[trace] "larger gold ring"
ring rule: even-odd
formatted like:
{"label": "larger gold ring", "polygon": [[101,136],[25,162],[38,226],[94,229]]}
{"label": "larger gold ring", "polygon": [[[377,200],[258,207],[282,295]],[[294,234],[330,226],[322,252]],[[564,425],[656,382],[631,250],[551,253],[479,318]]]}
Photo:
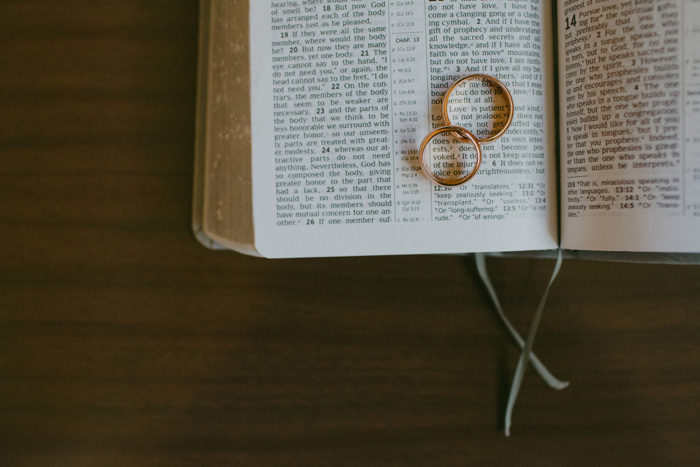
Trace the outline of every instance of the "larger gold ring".
{"label": "larger gold ring", "polygon": [[[505,85],[499,80],[491,76],[484,74],[474,74],[462,78],[453,83],[445,95],[442,108],[443,116],[443,120],[447,126],[452,125],[448,113],[448,104],[451,94],[460,83],[467,81],[483,80],[482,81],[500,88],[507,99],[510,110],[507,121],[502,129],[494,135],[478,140],[482,143],[486,143],[494,141],[499,138],[505,133],[512,122],[514,115],[515,108],[513,99],[511,94]],[[470,140],[462,137],[455,133],[454,136],[462,141],[469,142]]]}
{"label": "larger gold ring", "polygon": [[[456,186],[466,182],[475,176],[479,169],[482,159],[482,153],[479,141],[472,133],[462,127],[449,125],[437,128],[425,137],[420,147],[419,154],[421,167],[424,172],[430,179],[439,184],[445,186]],[[477,159],[473,168],[467,175],[456,179],[450,179],[446,180],[442,179],[430,169],[428,165],[425,161],[425,149],[432,139],[437,135],[446,132],[450,132],[459,139],[473,144],[476,150]]]}

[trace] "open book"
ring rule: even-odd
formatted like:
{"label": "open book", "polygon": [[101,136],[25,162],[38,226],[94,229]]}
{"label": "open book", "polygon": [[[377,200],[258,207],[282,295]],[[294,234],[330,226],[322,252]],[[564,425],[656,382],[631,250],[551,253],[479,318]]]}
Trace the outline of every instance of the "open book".
{"label": "open book", "polygon": [[[700,253],[700,0],[283,0],[237,1],[215,0],[202,2],[200,72],[194,223],[198,237],[206,244],[267,257],[291,257],[482,252],[563,249],[611,252]],[[417,154],[423,135],[444,124],[440,110],[443,95],[452,82],[474,72],[492,75],[507,85],[516,104],[513,122],[505,135],[485,148],[480,172],[466,184],[450,188],[437,185],[422,174]]]}

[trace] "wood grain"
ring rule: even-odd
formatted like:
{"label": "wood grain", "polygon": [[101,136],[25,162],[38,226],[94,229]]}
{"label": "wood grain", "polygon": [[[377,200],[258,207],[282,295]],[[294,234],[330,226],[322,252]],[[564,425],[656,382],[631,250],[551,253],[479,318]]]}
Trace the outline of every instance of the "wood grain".
{"label": "wood grain", "polygon": [[[519,355],[494,316],[469,257],[426,256],[269,261],[201,248],[190,232],[198,4],[185,1],[70,2],[6,1],[0,5],[0,362],[0,463],[4,466],[83,465],[697,465],[700,459],[700,267],[566,262],[553,290],[535,350],[553,372],[572,381],[570,389],[554,393],[529,372],[516,407],[512,439],[505,439],[501,433],[506,394]],[[521,331],[526,329],[553,263],[528,259],[499,259],[488,262],[507,311]]]}

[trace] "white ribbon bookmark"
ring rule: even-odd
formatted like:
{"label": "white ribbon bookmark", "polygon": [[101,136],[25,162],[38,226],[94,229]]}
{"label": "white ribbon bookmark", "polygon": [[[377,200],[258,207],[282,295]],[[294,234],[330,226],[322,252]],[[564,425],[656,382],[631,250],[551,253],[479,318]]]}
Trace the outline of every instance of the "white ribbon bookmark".
{"label": "white ribbon bookmark", "polygon": [[569,382],[562,381],[553,376],[532,351],[534,340],[551,287],[560,270],[563,258],[561,249],[559,250],[555,267],[553,273],[541,299],[530,327],[526,341],[523,340],[505,315],[501,306],[494,288],[489,278],[486,268],[485,254],[481,253],[475,253],[477,270],[487,290],[500,318],[517,344],[521,347],[522,351],[511,387],[505,418],[505,435],[510,437],[510,431],[513,408],[527,367],[527,362],[531,363],[537,372],[548,385],[554,389],[559,390],[569,387]]}

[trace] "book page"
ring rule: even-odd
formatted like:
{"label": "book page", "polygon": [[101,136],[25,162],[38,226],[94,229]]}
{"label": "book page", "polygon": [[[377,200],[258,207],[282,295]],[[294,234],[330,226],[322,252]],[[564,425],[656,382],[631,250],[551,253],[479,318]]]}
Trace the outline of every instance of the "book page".
{"label": "book page", "polygon": [[560,0],[558,6],[561,124],[562,247],[572,249],[662,252],[700,252],[700,0]]}
{"label": "book page", "polygon": [[[301,0],[265,1],[251,8],[253,187],[256,248],[266,257],[440,253],[544,249],[557,247],[555,133],[543,131],[554,126],[552,33],[550,3],[537,0],[482,1],[470,0]],[[443,125],[441,106],[444,93],[455,80],[474,73],[485,73],[503,81],[512,94],[516,108],[513,123],[502,138],[483,147],[483,161],[477,176],[463,185],[448,188],[431,182],[422,171],[418,151],[425,134]],[[458,165],[451,155],[437,156],[432,167],[437,171]],[[498,106],[475,91],[486,113],[498,111]],[[454,122],[476,133],[484,122],[467,120]],[[466,143],[464,151],[475,152]]]}

